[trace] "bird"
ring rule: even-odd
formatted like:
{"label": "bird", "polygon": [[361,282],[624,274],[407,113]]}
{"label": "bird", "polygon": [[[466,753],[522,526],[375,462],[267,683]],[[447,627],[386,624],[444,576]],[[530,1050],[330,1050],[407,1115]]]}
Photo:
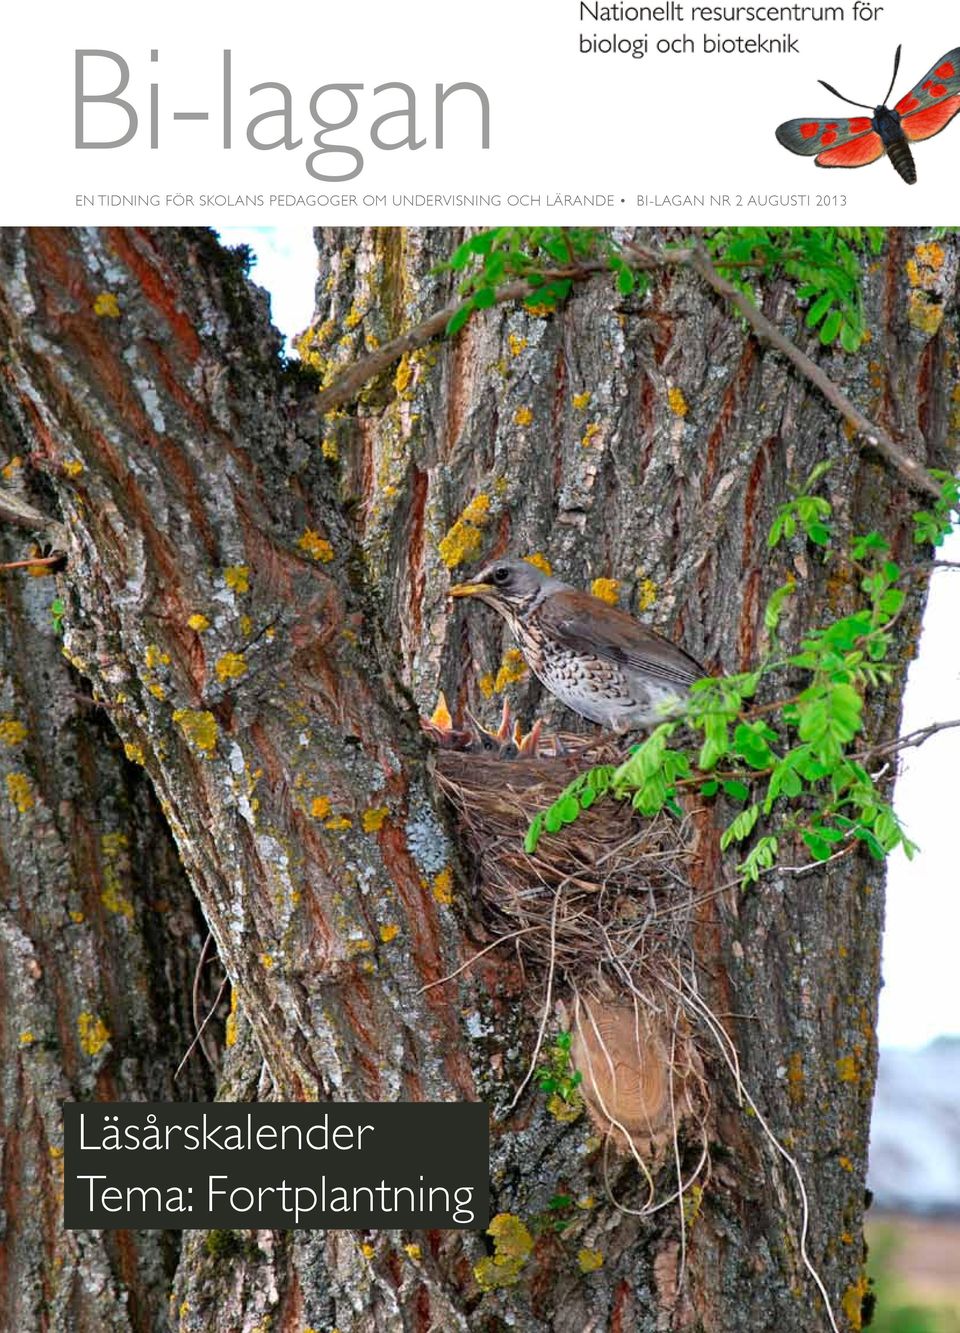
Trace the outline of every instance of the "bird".
{"label": "bird", "polygon": [[538,719],[528,733],[524,734],[518,721],[514,719],[508,701],[504,699],[499,727],[496,731],[490,731],[468,712],[470,726],[459,730],[455,726],[444,694],[441,690],[434,713],[428,718],[420,717],[421,729],[441,748],[458,750],[469,753],[484,753],[503,759],[512,759],[518,757],[538,757],[543,722]]}
{"label": "bird", "polygon": [[486,566],[472,581],[454,585],[449,591],[452,598],[474,598],[494,609],[506,621],[528,666],[551,694],[572,711],[614,733],[645,729],[674,715],[687,696],[690,685],[708,674],[688,652],[631,616],[589,593],[575,588],[522,559],[499,559]]}

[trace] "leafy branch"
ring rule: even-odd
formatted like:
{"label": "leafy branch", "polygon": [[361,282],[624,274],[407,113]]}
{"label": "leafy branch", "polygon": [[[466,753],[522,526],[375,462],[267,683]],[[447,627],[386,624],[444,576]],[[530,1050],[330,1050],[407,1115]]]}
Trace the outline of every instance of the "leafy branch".
{"label": "leafy branch", "polygon": [[505,282],[519,279],[529,286],[522,302],[531,313],[550,313],[570,294],[574,281],[605,270],[615,275],[619,294],[644,293],[650,284],[646,273],[636,271],[616,241],[596,228],[503,227],[479,232],[462,243],[447,262],[438,268],[464,274],[459,288],[462,303],[445,326],[448,336],[460,331],[475,311],[491,308],[498,303],[498,288]]}
{"label": "leafy branch", "polygon": [[866,336],[860,288],[860,273],[864,255],[878,252],[884,235],[880,228],[711,228],[691,236],[691,243],[654,248],[623,240],[600,228],[492,228],[469,237],[441,267],[461,275],[457,299],[411,329],[351,364],[318,394],[318,408],[326,413],[350,401],[369,380],[444,332],[449,336],[461,331],[474,313],[519,300],[532,312],[548,314],[566,299],[575,284],[608,273],[622,295],[646,293],[651,272],[673,267],[689,267],[742,315],[755,335],[778,350],[824,396],[868,446],[880,453],[914,489],[939,497],[939,485],[919,462],[884,430],[864,415],[826,374],[761,312],[756,301],[756,279],[782,276],[795,283],[797,300],[807,305],[806,322],[819,330],[821,344],[839,341],[844,350],[856,350]]}
{"label": "leafy branch", "polygon": [[[855,537],[844,560],[858,580],[863,604],[851,614],[806,632],[796,652],[780,652],[776,634],[793,583],[783,584],[768,600],[764,619],[772,641],[771,653],[755,671],[695,682],[683,714],[665,719],[619,766],[605,765],[579,775],[548,809],[534,816],[525,839],[525,851],[533,855],[542,836],[573,822],[602,797],[631,802],[634,809],[648,817],[665,810],[681,816],[680,796],[684,791],[712,801],[722,797],[742,807],[720,833],[721,850],[747,843],[763,828],[737,868],[745,885],[775,866],[783,838],[799,836],[816,862],[823,862],[861,842],[878,861],[900,846],[909,858],[916,850],[866,764],[960,722],[936,724],[896,741],[860,748],[865,703],[871,692],[889,683],[897,669],[893,629],[905,606],[907,573],[890,558],[889,544],[877,531]],[[830,558],[833,554],[830,502],[811,493],[829,465],[816,466],[797,495],[779,508],[767,539],[771,549],[801,531]],[[940,497],[925,522],[916,524],[919,540],[928,541],[932,522],[949,530],[957,512],[958,481],[942,473]],[[761,686],[801,672],[804,682],[764,704],[753,703]]]}

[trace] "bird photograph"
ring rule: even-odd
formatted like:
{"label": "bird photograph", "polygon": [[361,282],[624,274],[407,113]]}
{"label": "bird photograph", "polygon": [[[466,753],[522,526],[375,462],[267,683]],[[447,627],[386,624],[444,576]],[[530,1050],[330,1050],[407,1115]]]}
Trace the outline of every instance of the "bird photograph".
{"label": "bird photograph", "polygon": [[578,590],[525,561],[505,559],[490,564],[471,581],[450,587],[451,598],[474,598],[497,612],[505,620],[525,662],[547,691],[576,714],[613,732],[626,732],[661,720],[683,699],[691,683],[706,674],[693,657],[662,635],[591,593]]}
{"label": "bird photograph", "polygon": [[[948,226],[814,225],[589,225],[452,215],[449,225],[344,225],[332,204],[286,226],[126,225],[0,226],[0,1331],[51,1333],[735,1333],[949,1333],[957,1296],[955,862],[957,536],[960,501],[960,234]],[[941,115],[955,75],[900,114]]]}

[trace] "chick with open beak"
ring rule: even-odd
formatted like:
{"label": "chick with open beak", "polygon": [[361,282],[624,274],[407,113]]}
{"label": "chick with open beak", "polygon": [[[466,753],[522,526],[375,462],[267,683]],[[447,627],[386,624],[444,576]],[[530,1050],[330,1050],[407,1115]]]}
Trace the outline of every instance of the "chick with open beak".
{"label": "chick with open beak", "polygon": [[499,559],[482,570],[473,581],[453,586],[449,594],[456,598],[476,598],[496,610],[509,625],[524,659],[547,690],[573,711],[611,731],[624,732],[657,724],[687,695],[690,685],[707,674],[695,659],[678,646],[625,613],[589,593],[575,589],[523,560]]}

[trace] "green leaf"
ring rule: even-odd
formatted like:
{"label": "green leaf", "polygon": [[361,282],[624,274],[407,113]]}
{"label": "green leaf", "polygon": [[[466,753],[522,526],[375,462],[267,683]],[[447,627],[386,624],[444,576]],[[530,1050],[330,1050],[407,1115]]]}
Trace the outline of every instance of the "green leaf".
{"label": "green leaf", "polygon": [[863,340],[863,330],[858,326],[845,319],[841,328],[840,342],[844,350],[849,353],[854,353],[858,351]]}
{"label": "green leaf", "polygon": [[750,795],[749,788],[742,782],[735,780],[727,780],[723,782],[723,789],[727,796],[739,802],[744,802],[748,800]]}
{"label": "green leaf", "polygon": [[720,842],[721,850],[725,850],[734,842],[743,841],[752,831],[760,814],[760,805],[755,803],[740,813],[727,827],[721,835]]}
{"label": "green leaf", "polygon": [[712,797],[718,792],[720,783],[716,780],[710,780],[701,784],[699,790],[701,795],[708,797]]}
{"label": "green leaf", "polygon": [[888,544],[875,530],[861,536],[854,537],[851,544],[851,555],[854,560],[863,561],[872,551],[881,552],[889,550]]}
{"label": "green leaf", "polygon": [[544,826],[547,832],[551,834],[555,834],[560,830],[563,825],[563,819],[558,802],[550,806],[544,815]]}
{"label": "green leaf", "polygon": [[705,772],[709,772],[726,753],[726,747],[718,744],[707,738],[702,745],[698,759],[698,767]]}
{"label": "green leaf", "polygon": [[833,304],[835,295],[828,290],[822,294],[811,306],[808,311],[805,322],[808,328],[814,328],[826,314]]}
{"label": "green leaf", "polygon": [[842,312],[835,308],[826,318],[820,330],[819,339],[822,345],[828,345],[836,340],[842,323]]}
{"label": "green leaf", "polygon": [[454,252],[449,262],[451,268],[456,271],[462,270],[469,262],[473,252],[469,241],[461,244]]}
{"label": "green leaf", "polygon": [[774,757],[769,745],[766,734],[768,730],[761,721],[750,724],[739,724],[734,731],[733,744],[735,752],[752,768],[761,769],[768,767]]}
{"label": "green leaf", "polygon": [[497,237],[497,229],[479,233],[468,240],[467,245],[471,253],[479,255],[488,255],[492,249]]}
{"label": "green leaf", "polygon": [[858,826],[854,831],[854,836],[865,844],[873,857],[880,862],[886,859],[886,853],[883,848],[868,828]]}
{"label": "green leaf", "polygon": [[744,861],[738,867],[744,885],[758,881],[762,871],[769,869],[773,866],[779,847],[778,837],[771,835],[765,835],[759,839]]}
{"label": "green leaf", "polygon": [[820,836],[819,831],[809,829],[802,832],[802,838],[816,860],[825,862],[832,854],[832,849],[830,843]]}
{"label": "green leaf", "polygon": [[[783,606],[787,598],[795,592],[796,587],[795,582],[791,580],[777,588],[769,598],[764,611],[764,625],[768,630],[773,631],[778,627],[782,612]],[[773,529],[771,529],[771,537],[773,534]],[[768,545],[772,544],[768,540]]]}
{"label": "green leaf", "polygon": [[524,849],[527,855],[534,855],[537,849],[538,843],[543,829],[544,817],[542,813],[538,813],[532,820],[528,829],[524,842]]}
{"label": "green leaf", "polygon": [[562,798],[557,802],[557,806],[561,820],[565,824],[570,824],[576,821],[581,812],[579,800],[575,796],[569,795]]}
{"label": "green leaf", "polygon": [[473,305],[472,301],[468,301],[461,306],[456,310],[447,324],[445,333],[449,336],[458,332],[467,322],[473,309]]}

